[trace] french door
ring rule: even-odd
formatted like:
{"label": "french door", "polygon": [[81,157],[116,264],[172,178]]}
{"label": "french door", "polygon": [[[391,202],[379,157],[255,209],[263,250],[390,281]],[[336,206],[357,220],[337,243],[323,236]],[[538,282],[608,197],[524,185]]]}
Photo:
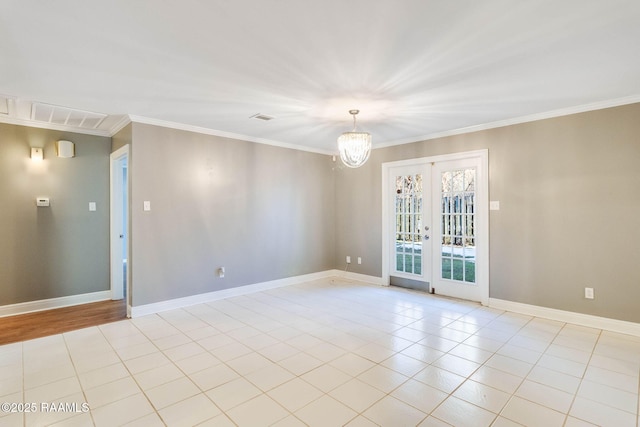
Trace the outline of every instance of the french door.
{"label": "french door", "polygon": [[392,200],[391,228],[392,238],[390,262],[391,276],[410,280],[421,283],[428,282],[429,271],[430,246],[423,243],[430,238],[428,234],[431,222],[431,207],[430,203],[431,181],[431,164],[419,164],[417,165],[401,166],[390,169],[389,190],[392,195]]}
{"label": "french door", "polygon": [[407,280],[425,284],[435,293],[484,303],[488,303],[488,206],[487,151],[464,153],[383,164],[383,216],[384,220],[383,243],[383,278],[386,282]]}

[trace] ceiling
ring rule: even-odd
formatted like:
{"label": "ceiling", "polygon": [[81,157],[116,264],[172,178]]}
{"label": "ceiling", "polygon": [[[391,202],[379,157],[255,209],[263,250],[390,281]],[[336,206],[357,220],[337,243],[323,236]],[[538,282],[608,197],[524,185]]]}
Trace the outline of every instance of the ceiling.
{"label": "ceiling", "polygon": [[[116,0],[102,1],[60,0],[53,1],[1,0],[0,5],[0,93],[8,100],[4,109],[0,106],[0,120],[28,124],[33,101],[107,115],[94,131],[109,134],[128,118],[144,122],[172,124],[255,141],[287,145],[318,152],[335,153],[337,135],[353,127],[349,109],[359,108],[358,128],[372,134],[374,147],[414,141],[471,128],[488,127],[545,115],[640,101],[640,2],[636,0],[536,0],[524,1],[502,0],[233,0]],[[275,117],[269,122],[249,118],[257,113]]]}

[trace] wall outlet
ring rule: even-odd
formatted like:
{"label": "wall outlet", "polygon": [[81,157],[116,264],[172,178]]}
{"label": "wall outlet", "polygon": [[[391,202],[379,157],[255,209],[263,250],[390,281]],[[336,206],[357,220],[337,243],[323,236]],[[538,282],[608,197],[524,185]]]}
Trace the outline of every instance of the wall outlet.
{"label": "wall outlet", "polygon": [[49,207],[50,205],[50,199],[47,197],[38,197],[36,200],[36,206],[41,207]]}
{"label": "wall outlet", "polygon": [[361,265],[362,263],[362,259],[363,258],[359,257],[357,259],[357,264]]}
{"label": "wall outlet", "polygon": [[594,289],[592,288],[585,288],[585,298],[588,299],[594,299]]}
{"label": "wall outlet", "polygon": [[346,263],[349,264],[351,263],[351,258],[350,256],[346,256]]}

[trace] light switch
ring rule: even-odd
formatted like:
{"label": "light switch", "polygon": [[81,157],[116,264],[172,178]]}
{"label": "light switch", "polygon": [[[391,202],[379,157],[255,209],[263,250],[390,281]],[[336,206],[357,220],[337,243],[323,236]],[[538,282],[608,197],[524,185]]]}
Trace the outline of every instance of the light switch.
{"label": "light switch", "polygon": [[489,205],[490,210],[496,210],[494,211],[500,210],[500,202],[498,201],[490,201],[490,207]]}
{"label": "light switch", "polygon": [[96,202],[89,202],[89,211],[93,212],[96,211]]}
{"label": "light switch", "polygon": [[146,211],[150,211],[151,209],[151,205],[150,201],[144,201],[143,204],[143,210]]}

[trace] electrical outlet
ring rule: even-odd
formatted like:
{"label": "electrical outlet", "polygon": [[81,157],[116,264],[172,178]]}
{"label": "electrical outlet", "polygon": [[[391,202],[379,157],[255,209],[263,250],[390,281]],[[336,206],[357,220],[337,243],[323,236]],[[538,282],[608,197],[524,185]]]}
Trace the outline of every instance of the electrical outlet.
{"label": "electrical outlet", "polygon": [[362,263],[362,259],[363,258],[359,257],[357,259],[357,264],[361,265]]}
{"label": "electrical outlet", "polygon": [[592,288],[585,288],[585,298],[588,299],[594,299],[594,289]]}
{"label": "electrical outlet", "polygon": [[346,256],[346,263],[349,264],[351,263],[351,258],[350,256]]}

